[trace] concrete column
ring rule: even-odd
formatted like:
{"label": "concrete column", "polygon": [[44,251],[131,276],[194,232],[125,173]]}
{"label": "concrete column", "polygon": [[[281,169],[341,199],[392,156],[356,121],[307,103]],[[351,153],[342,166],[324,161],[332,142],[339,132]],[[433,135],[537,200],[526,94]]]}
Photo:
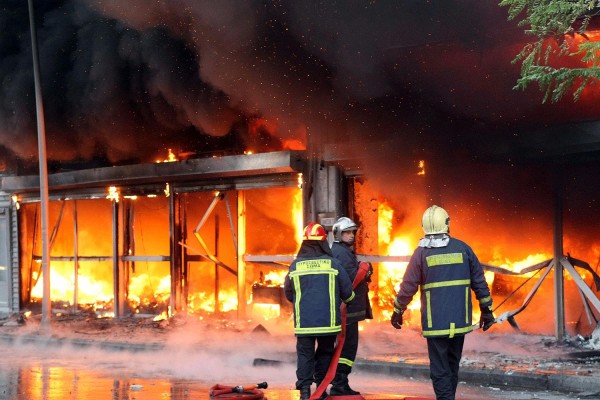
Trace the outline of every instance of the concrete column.
{"label": "concrete column", "polygon": [[314,173],[315,178],[313,186],[314,195],[315,221],[321,223],[326,229],[330,230],[336,219],[342,216],[348,216],[352,218],[352,216],[348,215],[347,198],[345,191],[345,182],[343,173],[339,167],[334,165],[327,165],[322,162],[317,164]]}
{"label": "concrete column", "polygon": [[0,313],[4,313],[8,314],[11,310],[11,294],[12,290],[11,279],[11,251],[10,253],[11,245],[10,203],[10,199],[7,195],[0,193]]}

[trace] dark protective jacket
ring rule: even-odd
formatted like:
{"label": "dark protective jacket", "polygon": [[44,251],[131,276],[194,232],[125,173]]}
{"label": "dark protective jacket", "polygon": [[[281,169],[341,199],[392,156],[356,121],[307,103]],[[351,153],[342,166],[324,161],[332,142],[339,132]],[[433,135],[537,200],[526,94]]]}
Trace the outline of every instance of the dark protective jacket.
{"label": "dark protective jacket", "polygon": [[[351,280],[339,261],[333,258],[326,242],[311,241],[305,240],[302,244],[297,257],[290,266],[284,282],[284,288],[287,299],[292,301],[294,309],[294,331],[297,336],[337,335],[341,330],[341,317],[340,306],[342,302],[349,303],[354,297]],[[329,254],[324,250],[326,246]]]}
{"label": "dark protective jacket", "polygon": [[[355,297],[347,306],[347,323],[351,323],[373,318],[373,314],[368,295],[370,277],[365,277],[354,289]],[[331,249],[335,258],[340,261],[349,276],[352,283],[357,275],[359,263],[353,250],[352,247],[342,242],[334,242]]]}
{"label": "dark protective jacket", "polygon": [[471,289],[475,294],[480,306],[487,307],[491,306],[492,302],[489,288],[486,282],[481,264],[472,250],[465,242],[449,237],[446,245],[439,247],[417,247],[410,260],[394,304],[396,309],[404,310],[420,287],[421,291],[421,323],[424,337],[453,337],[459,335],[463,335],[472,331],[472,312]]}

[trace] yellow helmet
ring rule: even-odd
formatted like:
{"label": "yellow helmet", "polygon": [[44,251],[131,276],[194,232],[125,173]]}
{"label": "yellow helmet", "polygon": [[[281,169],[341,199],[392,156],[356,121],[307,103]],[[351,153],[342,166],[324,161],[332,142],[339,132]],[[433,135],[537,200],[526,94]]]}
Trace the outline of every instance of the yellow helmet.
{"label": "yellow helmet", "polygon": [[450,219],[448,213],[443,208],[436,205],[433,205],[424,212],[422,219],[422,225],[425,235],[447,233],[449,232],[449,223]]}

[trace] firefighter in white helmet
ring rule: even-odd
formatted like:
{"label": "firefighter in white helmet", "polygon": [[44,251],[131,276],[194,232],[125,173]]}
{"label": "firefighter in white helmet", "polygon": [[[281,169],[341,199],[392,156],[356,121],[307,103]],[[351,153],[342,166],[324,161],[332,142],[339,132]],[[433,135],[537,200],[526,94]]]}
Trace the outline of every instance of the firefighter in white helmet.
{"label": "firefighter in white helmet", "polygon": [[[347,306],[347,314],[345,339],[338,363],[336,374],[333,380],[330,395],[335,396],[355,395],[360,394],[349,386],[348,376],[351,372],[357,353],[359,335],[358,322],[367,319],[372,319],[373,315],[368,295],[370,278],[373,269],[370,268],[366,278],[354,288],[355,297]],[[332,227],[334,238],[332,249],[334,257],[340,261],[353,282],[358,272],[359,264],[354,250],[355,238],[358,226],[353,220],[347,217],[340,217]]]}
{"label": "firefighter in white helmet", "polygon": [[471,290],[475,293],[481,312],[480,326],[486,331],[496,322],[492,312],[492,300],[481,264],[471,248],[464,242],[449,235],[449,214],[441,207],[434,205],[423,212],[422,225],[425,235],[420,241],[408,264],[398,293],[395,299],[391,322],[394,328],[401,329],[403,321],[402,315],[420,287],[421,293],[421,316],[422,334],[427,340],[430,363],[430,375],[437,400],[454,400],[458,381],[459,364],[461,359],[465,335],[473,330]]}
{"label": "firefighter in white helmet", "polygon": [[296,336],[297,376],[296,387],[300,392],[300,400],[308,400],[311,395],[311,384],[316,383],[318,387],[324,379],[333,356],[337,334],[342,331],[340,307],[342,301],[348,304],[354,297],[352,282],[338,260],[334,259],[327,239],[327,233],[320,223],[313,222],[306,226],[301,245],[296,258],[291,264],[284,283],[284,291],[287,299],[294,303],[294,331]]}

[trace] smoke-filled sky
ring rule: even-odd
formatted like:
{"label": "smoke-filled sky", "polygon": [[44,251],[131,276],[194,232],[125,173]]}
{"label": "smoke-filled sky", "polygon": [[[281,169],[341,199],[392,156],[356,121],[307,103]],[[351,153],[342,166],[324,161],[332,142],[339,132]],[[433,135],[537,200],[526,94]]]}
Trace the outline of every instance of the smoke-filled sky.
{"label": "smoke-filled sky", "polygon": [[[107,163],[147,162],[166,156],[168,149],[198,157],[216,150],[238,153],[244,150],[262,151],[285,148],[303,148],[308,137],[314,142],[372,141],[393,138],[405,151],[420,152],[433,142],[480,147],[480,136],[532,125],[600,114],[600,106],[581,104],[542,105],[536,87],[524,93],[512,90],[518,76],[518,66],[510,63],[523,44],[523,29],[506,19],[506,10],[493,1],[470,0],[435,2],[414,1],[310,2],[289,1],[105,0],[63,0],[55,1],[34,1],[36,16],[47,133],[48,159],[60,161],[103,161]],[[0,9],[0,73],[0,151],[6,156],[35,161],[37,156],[35,104],[27,1],[5,0]]]}
{"label": "smoke-filled sky", "polygon": [[[178,156],[201,157],[216,152],[234,154],[285,149],[351,145],[354,153],[366,159],[366,173],[385,198],[401,210],[404,204],[439,201],[473,234],[499,234],[497,220],[526,225],[528,238],[551,228],[553,166],[530,161],[568,150],[565,162],[586,158],[588,150],[598,151],[598,88],[587,89],[577,104],[568,96],[558,104],[542,104],[542,95],[534,85],[524,92],[512,90],[519,76],[519,65],[510,63],[528,40],[516,21],[507,21],[506,9],[489,0],[408,1],[327,1],[73,0],[39,1],[34,1],[44,101],[48,157],[52,170],[153,161],[166,158],[169,148]],[[36,110],[27,1],[5,0],[0,7],[0,154],[8,168],[17,163],[17,173],[35,173],[37,160]],[[580,215],[567,221],[576,232],[588,226],[600,200],[595,192],[598,161],[578,165],[565,177],[566,212]],[[419,159],[427,160],[428,182],[415,182]],[[502,236],[515,238],[515,230],[502,229]],[[567,129],[569,123],[582,121],[588,125]]]}

